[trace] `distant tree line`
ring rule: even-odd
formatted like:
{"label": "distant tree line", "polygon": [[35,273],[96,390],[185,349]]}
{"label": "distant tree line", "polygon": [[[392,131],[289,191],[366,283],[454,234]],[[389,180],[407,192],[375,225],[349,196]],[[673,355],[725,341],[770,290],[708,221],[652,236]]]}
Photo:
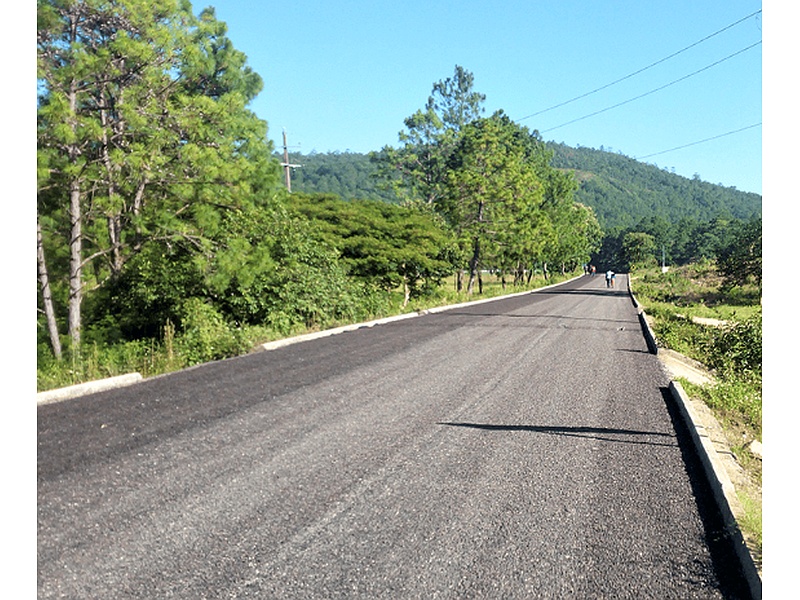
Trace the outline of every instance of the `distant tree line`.
{"label": "distant tree line", "polygon": [[747,220],[761,215],[761,195],[702,181],[698,173],[690,179],[655,166],[637,161],[622,154],[582,147],[576,148],[552,142],[547,146],[554,151],[553,165],[557,168],[573,171],[580,184],[575,196],[579,201],[593,207],[604,230],[634,227],[641,219],[658,218],[671,222],[687,219],[695,221],[709,221],[717,217]]}
{"label": "distant tree line", "polygon": [[631,228],[619,228],[607,233],[598,252],[592,257],[592,261],[606,269],[630,271],[643,267],[680,265],[713,260],[729,286],[753,283],[760,287],[762,279],[762,217],[755,217],[746,220],[727,217],[718,217],[706,222],[685,218],[673,223],[657,216],[642,220]]}
{"label": "distant tree line", "polygon": [[[761,214],[761,195],[703,181],[698,175],[688,178],[616,153],[584,147],[574,148],[556,142],[547,142],[545,147],[553,153],[551,166],[574,174],[578,186],[574,193],[575,200],[592,208],[603,231],[633,227],[643,219],[658,217],[674,223],[684,219],[706,223],[720,216],[730,219],[748,220]],[[294,171],[292,183],[293,189],[306,192],[334,193],[345,199],[369,198],[397,203],[401,202],[398,192],[383,185],[378,175],[378,167],[367,154],[331,152],[333,153],[290,154],[291,163],[301,163],[303,167]]]}
{"label": "distant tree line", "polygon": [[[680,265],[702,260],[717,260],[732,253],[728,250],[745,231],[760,225],[761,195],[702,181],[698,175],[688,179],[655,166],[642,163],[618,153],[590,148],[572,148],[563,144],[551,142],[544,145],[552,154],[551,165],[560,171],[573,174],[577,184],[572,196],[578,203],[591,207],[604,231],[601,248],[592,254],[591,262],[626,271],[631,265],[664,262],[669,265]],[[379,176],[379,165],[367,155],[354,153],[296,155],[305,168],[304,188],[310,192],[329,191],[326,181],[316,175],[337,162],[342,168],[336,175],[347,190],[342,198],[370,198],[401,203],[404,190],[400,177],[395,177],[393,187],[386,186]],[[361,175],[355,180],[345,175],[353,169]],[[731,258],[725,258],[725,264],[731,264]]]}
{"label": "distant tree line", "polygon": [[297,192],[333,194],[345,200],[368,199],[398,204],[402,201],[395,191],[382,183],[378,175],[376,166],[367,154],[347,152],[332,152],[322,153],[312,152],[306,155],[289,152],[289,163],[302,165],[292,170],[291,175],[292,190]]}

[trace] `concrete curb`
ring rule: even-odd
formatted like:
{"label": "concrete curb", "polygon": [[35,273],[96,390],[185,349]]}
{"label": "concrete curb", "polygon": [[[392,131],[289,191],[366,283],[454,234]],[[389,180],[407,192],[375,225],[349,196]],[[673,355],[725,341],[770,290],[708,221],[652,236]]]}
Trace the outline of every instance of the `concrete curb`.
{"label": "concrete curb", "polygon": [[692,442],[703,466],[704,474],[711,488],[716,503],[723,519],[725,535],[730,539],[742,573],[747,583],[751,597],[755,600],[762,600],[762,582],[751,554],[745,542],[734,515],[732,507],[739,504],[735,489],[725,469],[711,440],[694,411],[688,397],[679,382],[670,381],[670,391],[677,407],[689,431]]}
{"label": "concrete curb", "polygon": [[628,292],[634,305],[637,309],[638,316],[649,351],[653,354],[658,354],[658,347],[655,336],[646,318],[645,312],[642,308],[632,291],[631,284],[630,273],[627,276],[627,282]]}
{"label": "concrete curb", "polygon": [[105,379],[78,384],[72,386],[41,392],[37,394],[37,405],[47,404],[69,399],[92,393],[131,385],[142,380],[141,374],[137,373],[130,373]]}
{"label": "concrete curb", "polygon": [[328,337],[349,331],[353,331],[364,328],[370,328],[381,324],[399,321],[419,316],[421,313],[415,312],[399,315],[356,324],[347,325],[335,328],[288,338],[285,338],[262,344],[261,347],[264,350],[272,350],[301,342]]}
{"label": "concrete curb", "polygon": [[[691,406],[691,402],[679,382],[671,380],[669,389],[681,416],[689,432],[695,451],[702,463],[704,475],[712,490],[714,500],[723,519],[725,535],[730,539],[742,573],[746,581],[751,597],[755,600],[762,600],[762,582],[754,561],[741,533],[732,508],[740,504],[733,484],[724,467],[715,448],[700,419]],[[658,348],[654,334],[646,318],[645,312],[631,290],[630,275],[628,275],[628,291],[634,305],[637,309],[639,318],[648,347],[652,354],[658,354]]]}

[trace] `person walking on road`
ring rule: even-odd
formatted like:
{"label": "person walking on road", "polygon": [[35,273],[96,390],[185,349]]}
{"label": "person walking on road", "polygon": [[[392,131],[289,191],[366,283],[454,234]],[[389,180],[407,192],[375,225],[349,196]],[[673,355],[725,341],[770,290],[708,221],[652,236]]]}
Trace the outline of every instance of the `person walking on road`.
{"label": "person walking on road", "polygon": [[613,287],[615,274],[612,270],[608,270],[605,275],[606,286],[609,287]]}

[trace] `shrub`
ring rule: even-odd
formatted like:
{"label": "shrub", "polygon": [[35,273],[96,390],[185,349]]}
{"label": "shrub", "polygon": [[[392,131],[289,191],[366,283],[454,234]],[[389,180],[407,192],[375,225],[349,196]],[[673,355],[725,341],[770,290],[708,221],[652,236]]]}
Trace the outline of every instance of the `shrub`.
{"label": "shrub", "polygon": [[200,298],[190,298],[183,303],[181,314],[181,334],[177,337],[176,344],[179,352],[190,366],[192,365],[233,356],[244,350],[241,338],[237,333],[224,319],[218,310],[208,302]]}
{"label": "shrub", "polygon": [[731,371],[735,373],[762,373],[762,316],[760,312],[742,321],[736,322],[730,326],[714,331],[708,344],[708,350],[710,366],[722,371]]}

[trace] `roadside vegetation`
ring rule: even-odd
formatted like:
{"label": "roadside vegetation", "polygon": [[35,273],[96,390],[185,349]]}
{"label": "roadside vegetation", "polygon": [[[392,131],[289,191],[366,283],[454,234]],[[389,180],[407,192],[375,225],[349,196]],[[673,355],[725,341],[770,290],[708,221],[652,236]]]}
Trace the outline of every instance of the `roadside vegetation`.
{"label": "roadside vegetation", "polygon": [[[752,442],[762,443],[762,322],[760,262],[757,273],[748,273],[744,261],[729,261],[729,254],[722,253],[718,259],[670,268],[666,273],[655,267],[636,270],[631,278],[633,291],[650,319],[659,346],[673,350],[700,362],[710,370],[714,377],[713,383],[700,386],[681,379],[681,383],[689,395],[706,403],[723,427],[732,451],[750,483],[745,489],[737,489],[746,515],[740,526],[761,549],[761,504],[762,460],[751,451]],[[736,248],[747,248],[741,238]]]}

